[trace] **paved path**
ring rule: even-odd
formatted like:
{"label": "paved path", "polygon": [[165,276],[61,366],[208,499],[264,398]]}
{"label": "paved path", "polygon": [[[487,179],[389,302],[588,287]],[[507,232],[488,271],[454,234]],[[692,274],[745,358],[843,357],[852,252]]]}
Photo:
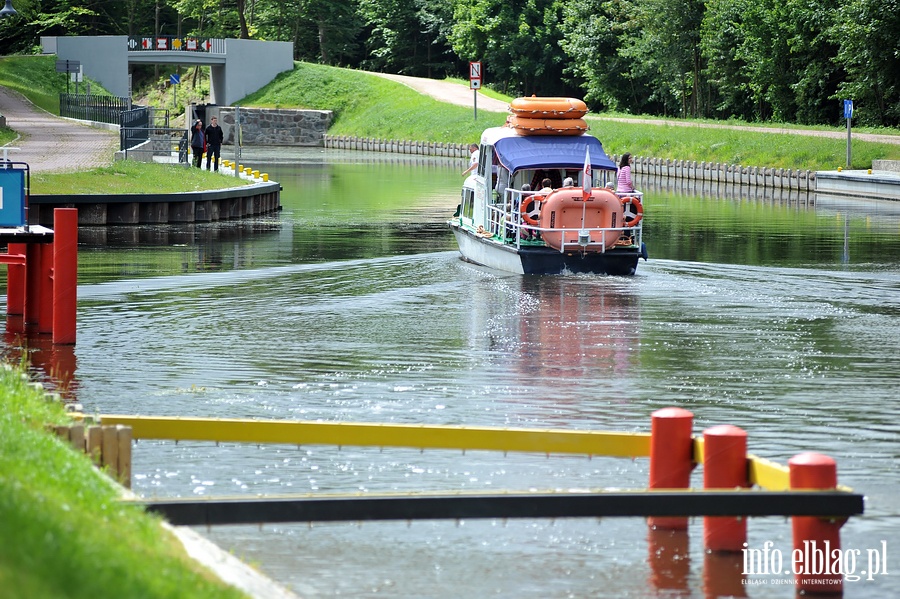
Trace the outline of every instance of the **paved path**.
{"label": "paved path", "polygon": [[[456,105],[473,107],[473,91],[464,85],[446,81],[429,79],[407,76],[373,72],[372,74],[401,83],[420,93],[430,96],[440,101]],[[482,93],[477,91],[477,109],[492,112],[507,112],[508,106],[507,102],[490,98]]]}
{"label": "paved path", "polygon": [[77,171],[111,164],[119,147],[119,137],[117,132],[88,126],[76,121],[55,116],[35,106],[16,91],[0,87],[0,113],[7,118],[7,126],[17,132],[21,137],[7,145],[21,149],[8,151],[10,161],[28,163],[32,173]]}

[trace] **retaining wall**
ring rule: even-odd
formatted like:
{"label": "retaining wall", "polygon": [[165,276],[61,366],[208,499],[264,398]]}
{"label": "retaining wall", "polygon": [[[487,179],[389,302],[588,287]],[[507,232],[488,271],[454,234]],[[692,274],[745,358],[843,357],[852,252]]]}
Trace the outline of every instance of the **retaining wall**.
{"label": "retaining wall", "polygon": [[[333,111],[323,110],[266,109],[240,107],[242,143],[246,146],[321,146],[333,119]],[[235,136],[235,108],[226,106],[207,106],[204,126],[208,125],[211,118],[216,115],[223,130],[225,145],[233,145]],[[188,114],[188,123],[192,122],[192,115]]]}
{"label": "retaining wall", "polygon": [[256,216],[280,210],[280,184],[276,182],[261,182],[246,186],[217,190],[171,194],[61,195],[31,195],[29,201],[28,223],[34,225],[52,226],[53,209],[59,207],[74,207],[78,209],[78,225],[116,225],[139,224],[199,223]]}

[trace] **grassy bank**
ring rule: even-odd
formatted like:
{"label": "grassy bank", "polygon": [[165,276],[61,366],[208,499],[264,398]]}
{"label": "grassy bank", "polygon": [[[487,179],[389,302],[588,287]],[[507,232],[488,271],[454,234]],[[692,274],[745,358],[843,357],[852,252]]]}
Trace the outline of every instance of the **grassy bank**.
{"label": "grassy bank", "polygon": [[161,528],[159,521],[137,507],[119,505],[114,487],[95,472],[87,457],[73,451],[43,429],[47,424],[66,422],[61,404],[46,401],[42,392],[26,385],[19,372],[0,367],[0,538],[0,595],[15,599],[125,597],[163,598],[206,597],[238,598],[244,595],[214,579],[186,556],[179,542]]}
{"label": "grassy bank", "polygon": [[[241,105],[264,107],[296,107],[333,110],[336,116],[330,134],[409,140],[461,143],[478,139],[484,127],[503,125],[506,114],[480,111],[476,122],[471,108],[449,105],[419,94],[405,86],[364,72],[298,62],[294,70],[280,75],[275,81],[241,101]],[[798,135],[724,129],[672,126],[660,121],[656,124],[607,120],[602,117],[624,115],[597,115],[589,120],[593,132],[603,143],[608,153],[620,154],[627,151],[640,156],[798,169],[829,170],[845,165],[847,140]],[[900,145],[855,141],[852,147],[853,165],[857,168],[869,168],[873,159],[900,159]],[[841,131],[837,128],[817,127],[812,130]],[[878,131],[887,134],[900,134],[896,131]],[[710,121],[697,121],[693,124],[710,124]],[[726,125],[745,125],[730,121]]]}
{"label": "grassy bank", "polygon": [[231,188],[251,184],[246,179],[173,164],[153,164],[130,161],[118,161],[107,167],[102,167],[80,172],[64,173],[34,173],[31,177],[31,194],[116,194],[139,193],[173,193]]}

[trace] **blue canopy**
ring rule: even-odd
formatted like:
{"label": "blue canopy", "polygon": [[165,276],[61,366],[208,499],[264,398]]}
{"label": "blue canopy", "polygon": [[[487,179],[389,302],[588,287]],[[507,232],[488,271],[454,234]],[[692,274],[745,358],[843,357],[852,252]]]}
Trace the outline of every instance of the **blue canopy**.
{"label": "blue canopy", "polygon": [[586,150],[589,149],[592,169],[615,170],[617,165],[605,154],[600,141],[590,135],[568,136],[520,136],[516,135],[496,140],[494,144],[500,163],[512,172],[524,169],[557,168],[579,169],[584,166]]}

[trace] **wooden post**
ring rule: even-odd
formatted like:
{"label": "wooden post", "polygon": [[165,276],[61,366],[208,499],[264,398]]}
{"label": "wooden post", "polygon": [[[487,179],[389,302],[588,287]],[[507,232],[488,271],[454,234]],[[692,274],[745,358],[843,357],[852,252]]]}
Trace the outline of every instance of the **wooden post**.
{"label": "wooden post", "polygon": [[120,425],[116,425],[117,437],[117,474],[116,478],[118,482],[127,488],[131,488],[132,456],[132,431],[131,427]]}

